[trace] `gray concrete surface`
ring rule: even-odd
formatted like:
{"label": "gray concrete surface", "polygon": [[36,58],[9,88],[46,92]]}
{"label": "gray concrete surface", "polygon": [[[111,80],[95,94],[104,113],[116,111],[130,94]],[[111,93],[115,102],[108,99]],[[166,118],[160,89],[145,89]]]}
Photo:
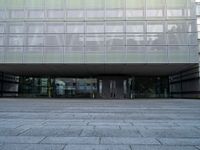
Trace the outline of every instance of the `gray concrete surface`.
{"label": "gray concrete surface", "polygon": [[61,99],[0,99],[0,150],[200,150],[200,100],[162,99],[152,100],[154,99],[138,100],[69,100]]}

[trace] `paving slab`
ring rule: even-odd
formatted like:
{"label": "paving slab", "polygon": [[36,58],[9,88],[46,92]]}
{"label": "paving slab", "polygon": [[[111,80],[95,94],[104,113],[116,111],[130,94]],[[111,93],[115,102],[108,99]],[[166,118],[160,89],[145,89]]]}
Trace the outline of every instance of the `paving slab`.
{"label": "paving slab", "polygon": [[131,145],[132,150],[197,150],[195,147],[191,146],[158,146],[146,145],[134,146],[136,145]]}
{"label": "paving slab", "polygon": [[158,137],[167,138],[195,138],[200,137],[200,133],[197,129],[191,128],[180,128],[172,129],[174,128],[164,129],[154,129],[156,128],[152,129],[140,130],[140,133],[145,137],[156,137],[160,138]]}
{"label": "paving slab", "polygon": [[44,140],[44,137],[40,137],[26,136],[0,136],[0,142],[1,144],[8,143],[17,143],[15,144],[22,143],[31,143],[35,144],[33,143],[39,143],[43,138]]}
{"label": "paving slab", "polygon": [[122,129],[124,130],[118,129],[109,128],[101,129],[97,128],[93,130],[85,130],[85,128],[81,134],[81,136],[94,137],[141,137],[141,134],[137,131],[139,130],[129,129]]}
{"label": "paving slab", "polygon": [[24,131],[21,129],[13,128],[9,128],[5,126],[6,127],[1,127],[0,130],[0,136],[14,136],[18,135]]}
{"label": "paving slab", "polygon": [[61,136],[61,137],[65,136],[70,137],[75,136],[79,136],[82,130],[83,129],[76,129],[60,128],[57,127],[53,128],[32,128],[21,134],[23,136]]}
{"label": "paving slab", "polygon": [[43,143],[48,143],[52,144],[50,143],[59,144],[94,144],[92,145],[97,144],[99,144],[100,140],[100,138],[96,137],[48,137],[41,142]]}
{"label": "paving slab", "polygon": [[118,146],[114,145],[69,145],[67,146],[66,146],[64,150],[131,150],[130,146],[128,145],[116,145]]}
{"label": "paving slab", "polygon": [[1,150],[63,150],[64,146],[65,145],[59,145],[47,144],[49,145],[45,144],[4,144],[3,146],[2,144],[2,148],[0,145]]}
{"label": "paving slab", "polygon": [[164,145],[190,145],[194,146],[196,145],[200,145],[200,138],[159,138],[158,140]]}
{"label": "paving slab", "polygon": [[160,144],[156,139],[152,138],[123,138],[119,137],[121,138],[111,137],[103,137],[105,138],[101,138],[101,142],[99,143],[104,144],[120,144],[118,145],[123,144],[139,144],[150,145],[154,144],[155,145],[160,145]]}

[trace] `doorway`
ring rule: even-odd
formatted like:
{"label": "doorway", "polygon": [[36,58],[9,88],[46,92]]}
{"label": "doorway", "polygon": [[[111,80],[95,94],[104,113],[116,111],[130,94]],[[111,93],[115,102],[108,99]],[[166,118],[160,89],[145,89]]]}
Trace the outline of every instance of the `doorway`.
{"label": "doorway", "polygon": [[100,87],[101,85],[101,90],[100,94],[101,94],[100,96],[105,99],[121,99],[126,98],[126,95],[127,91],[126,93],[127,88],[125,82],[126,84],[126,80],[125,78],[115,77],[103,77],[105,78],[101,78],[100,83],[101,83]]}

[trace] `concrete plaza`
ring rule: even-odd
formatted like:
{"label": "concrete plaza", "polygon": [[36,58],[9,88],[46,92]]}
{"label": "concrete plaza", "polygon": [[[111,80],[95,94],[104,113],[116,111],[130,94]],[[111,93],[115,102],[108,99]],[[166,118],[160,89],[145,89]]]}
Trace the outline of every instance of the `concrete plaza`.
{"label": "concrete plaza", "polygon": [[96,100],[42,99],[0,99],[0,150],[200,150],[200,100],[165,99],[158,99],[154,100],[150,99],[142,100]]}

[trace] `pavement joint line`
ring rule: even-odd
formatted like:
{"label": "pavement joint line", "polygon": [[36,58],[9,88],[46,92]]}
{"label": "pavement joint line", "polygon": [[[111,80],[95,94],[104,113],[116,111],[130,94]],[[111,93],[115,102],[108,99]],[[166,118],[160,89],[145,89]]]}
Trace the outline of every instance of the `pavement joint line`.
{"label": "pavement joint line", "polygon": [[100,136],[99,138],[99,144],[101,144],[101,142],[102,138]]}
{"label": "pavement joint line", "polygon": [[40,144],[47,138],[47,136],[43,138],[37,143]]}
{"label": "pavement joint line", "polygon": [[130,150],[134,150],[130,144],[129,146]]}
{"label": "pavement joint line", "polygon": [[140,131],[141,130],[136,130],[136,131],[141,137],[145,137],[144,136]]}
{"label": "pavement joint line", "polygon": [[81,129],[81,130],[78,137],[81,137],[82,132],[83,134],[84,129]]}
{"label": "pavement joint line", "polygon": [[159,142],[161,144],[159,145],[163,145],[163,144],[159,139],[155,138],[155,140]]}
{"label": "pavement joint line", "polygon": [[198,150],[200,150],[200,148],[196,146],[193,146]]}
{"label": "pavement joint line", "polygon": [[13,129],[16,129],[23,126],[24,125],[20,125],[15,128]]}
{"label": "pavement joint line", "polygon": [[64,150],[68,145],[69,144],[64,144],[63,148],[60,150]]}
{"label": "pavement joint line", "polygon": [[20,130],[23,131],[16,135],[19,136],[25,133],[32,128],[30,128],[23,130],[24,129]]}

